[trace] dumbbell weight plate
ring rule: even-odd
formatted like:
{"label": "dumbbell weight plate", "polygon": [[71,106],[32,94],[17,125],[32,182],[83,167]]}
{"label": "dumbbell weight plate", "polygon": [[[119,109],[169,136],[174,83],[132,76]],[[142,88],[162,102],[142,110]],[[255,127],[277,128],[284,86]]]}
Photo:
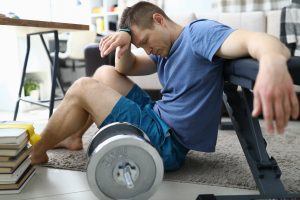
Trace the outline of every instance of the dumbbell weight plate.
{"label": "dumbbell weight plate", "polygon": [[[163,178],[163,163],[157,151],[149,144],[137,135],[131,134],[115,134],[115,136],[107,138],[103,141],[94,149],[90,155],[87,172],[87,176],[90,187],[94,194],[101,199],[148,199],[157,189]],[[138,176],[134,178],[134,188],[129,188],[124,184],[120,184],[120,181],[116,180],[116,167],[120,162],[129,163],[135,163],[131,165],[137,166]]]}
{"label": "dumbbell weight plate", "polygon": [[142,138],[149,142],[149,139],[147,135],[142,131],[138,128],[129,123],[125,122],[114,122],[103,127],[99,130],[96,133],[91,140],[87,150],[88,154],[88,156],[90,156],[96,147],[103,141],[113,136],[118,135],[134,135]]}

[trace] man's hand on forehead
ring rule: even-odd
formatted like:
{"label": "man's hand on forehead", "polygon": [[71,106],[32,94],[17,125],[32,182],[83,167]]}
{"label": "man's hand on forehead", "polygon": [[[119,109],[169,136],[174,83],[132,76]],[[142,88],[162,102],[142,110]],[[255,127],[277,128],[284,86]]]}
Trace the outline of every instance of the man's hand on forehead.
{"label": "man's hand on forehead", "polygon": [[117,55],[119,59],[122,55],[123,55],[125,51],[129,49],[131,42],[131,35],[126,32],[122,31],[120,31],[107,36],[101,39],[101,40],[99,44],[99,48],[101,56],[101,57],[105,57],[106,56],[116,49],[118,47],[120,48]]}

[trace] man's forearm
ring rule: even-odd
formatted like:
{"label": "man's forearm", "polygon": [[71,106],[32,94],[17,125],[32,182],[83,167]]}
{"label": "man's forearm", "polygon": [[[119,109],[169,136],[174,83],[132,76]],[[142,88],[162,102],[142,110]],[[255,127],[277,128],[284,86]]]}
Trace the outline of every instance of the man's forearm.
{"label": "man's forearm", "polygon": [[135,56],[131,53],[131,48],[130,48],[124,52],[124,53],[119,59],[118,56],[118,51],[120,50],[119,47],[116,50],[115,63],[115,67],[117,71],[123,74],[129,74],[129,73],[134,65],[135,60]]}
{"label": "man's forearm", "polygon": [[284,59],[286,62],[290,57],[290,53],[287,47],[276,38],[273,36],[268,35],[263,33],[255,33],[255,34],[248,42],[248,51],[251,57],[255,58],[260,61],[262,61],[265,59],[278,59]]}

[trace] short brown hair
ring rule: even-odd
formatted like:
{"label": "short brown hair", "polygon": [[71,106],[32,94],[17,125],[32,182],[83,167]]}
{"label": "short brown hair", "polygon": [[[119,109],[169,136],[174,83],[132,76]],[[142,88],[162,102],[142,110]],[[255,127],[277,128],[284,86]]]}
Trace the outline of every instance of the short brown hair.
{"label": "short brown hair", "polygon": [[158,13],[165,17],[167,20],[171,20],[169,18],[162,9],[155,5],[151,3],[143,1],[142,1],[135,4],[131,7],[127,7],[123,12],[121,18],[119,26],[119,28],[129,28],[133,25],[135,25],[142,29],[151,28],[152,28],[153,24],[153,19],[152,17],[154,13]]}

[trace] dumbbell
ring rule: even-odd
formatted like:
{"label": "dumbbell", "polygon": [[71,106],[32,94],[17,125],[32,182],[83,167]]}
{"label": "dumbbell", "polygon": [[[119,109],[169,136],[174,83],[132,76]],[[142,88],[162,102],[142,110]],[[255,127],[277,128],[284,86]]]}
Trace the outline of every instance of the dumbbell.
{"label": "dumbbell", "polygon": [[164,170],[162,159],[156,149],[149,143],[149,139],[143,131],[129,123],[124,123],[116,122],[105,126],[96,132],[89,145],[87,151],[88,156],[87,175],[88,183],[93,193],[100,199],[121,199],[144,200],[149,198],[155,193],[162,181]]}

